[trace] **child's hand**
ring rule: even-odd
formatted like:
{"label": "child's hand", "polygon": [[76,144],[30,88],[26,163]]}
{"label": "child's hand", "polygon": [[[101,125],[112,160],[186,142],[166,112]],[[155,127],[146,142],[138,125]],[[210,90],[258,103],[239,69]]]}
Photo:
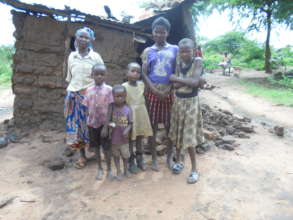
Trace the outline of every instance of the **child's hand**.
{"label": "child's hand", "polygon": [[131,124],[127,126],[123,132],[123,135],[125,138],[130,136],[129,135],[129,134],[131,130],[132,126]]}
{"label": "child's hand", "polygon": [[183,86],[183,85],[184,84],[180,83],[177,82],[173,84],[174,88],[177,89]]}
{"label": "child's hand", "polygon": [[129,137],[129,132],[130,130],[129,129],[125,129],[123,133],[124,138],[125,137]]}
{"label": "child's hand", "polygon": [[101,136],[102,138],[106,138],[108,135],[108,126],[106,125],[104,125],[101,132]]}

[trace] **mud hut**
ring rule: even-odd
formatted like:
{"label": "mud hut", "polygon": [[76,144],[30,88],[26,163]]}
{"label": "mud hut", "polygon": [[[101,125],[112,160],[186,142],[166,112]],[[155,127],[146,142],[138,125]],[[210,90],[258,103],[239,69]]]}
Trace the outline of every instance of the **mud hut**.
{"label": "mud hut", "polygon": [[159,16],[163,16],[169,19],[172,25],[172,31],[169,37],[169,41],[176,44],[181,38],[186,37],[194,38],[194,32],[191,14],[189,10],[195,0],[188,0],[182,1],[172,8],[161,11],[154,16],[132,24],[125,24],[121,22],[114,21],[67,8],[63,10],[56,9],[37,4],[28,4],[15,0],[0,0],[0,2],[10,5],[15,9],[11,11],[13,18],[13,22],[15,26],[15,31],[14,36],[16,40],[15,45],[16,51],[13,60],[13,75],[12,79],[13,91],[15,95],[14,108],[14,122],[17,127],[36,127],[52,129],[60,128],[64,128],[63,107],[67,84],[65,83],[67,58],[69,54],[74,48],[74,34],[76,29],[82,26],[89,26],[95,31],[96,39],[93,46],[102,56],[109,70],[109,77],[107,80],[110,84],[121,83],[123,80],[125,66],[131,61],[135,60],[139,61],[140,54],[144,48],[152,44],[150,25],[153,20]]}

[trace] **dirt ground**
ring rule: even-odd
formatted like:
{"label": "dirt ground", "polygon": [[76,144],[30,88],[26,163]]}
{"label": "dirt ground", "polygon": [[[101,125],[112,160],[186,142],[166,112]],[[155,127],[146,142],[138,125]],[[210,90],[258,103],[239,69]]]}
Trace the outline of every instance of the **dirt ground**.
{"label": "dirt ground", "polygon": [[[250,117],[257,133],[251,135],[249,139],[240,139],[236,141],[241,145],[234,151],[227,151],[214,147],[209,152],[197,156],[198,168],[201,175],[198,183],[194,185],[185,184],[190,167],[188,159],[183,173],[179,175],[173,175],[166,167],[164,158],[160,158],[160,172],[151,172],[149,163],[150,157],[146,156],[148,163],[148,169],[121,182],[104,180],[100,181],[95,181],[96,169],[96,164],[93,160],[84,170],[77,170],[69,164],[63,169],[59,171],[51,171],[44,165],[45,161],[59,157],[65,149],[64,140],[64,134],[56,131],[33,131],[18,143],[10,144],[6,148],[0,149],[0,199],[11,198],[11,202],[0,209],[0,220],[65,220],[69,219],[80,220],[133,220],[167,219],[171,220],[293,220],[293,143],[292,134],[293,122],[292,118],[293,108],[276,105],[257,97],[244,93],[242,89],[236,82],[237,78],[220,76],[216,73],[207,75],[208,81],[219,88],[210,91],[206,89],[200,93],[201,102]],[[11,107],[13,97],[9,91],[0,91],[0,109]],[[269,132],[270,128],[275,125],[280,125],[286,127],[286,134],[284,138],[278,137]],[[242,71],[241,77],[263,77],[264,73]],[[0,121],[11,116],[11,111],[4,113],[0,111]]]}

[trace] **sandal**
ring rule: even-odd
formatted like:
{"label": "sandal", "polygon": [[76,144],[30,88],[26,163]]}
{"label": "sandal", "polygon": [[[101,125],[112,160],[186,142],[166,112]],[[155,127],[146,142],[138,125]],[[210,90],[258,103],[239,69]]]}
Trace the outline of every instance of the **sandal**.
{"label": "sandal", "polygon": [[83,149],[85,146],[86,145],[83,141],[79,140],[77,141],[75,141],[70,147],[75,150]]}
{"label": "sandal", "polygon": [[199,173],[197,172],[191,172],[191,173],[187,179],[187,183],[189,184],[193,184],[197,182],[199,178]]}
{"label": "sandal", "polygon": [[74,165],[75,168],[80,169],[84,168],[86,165],[86,160],[78,160]]}
{"label": "sandal", "polygon": [[184,167],[184,164],[182,163],[176,163],[172,166],[172,170],[173,174],[180,174]]}

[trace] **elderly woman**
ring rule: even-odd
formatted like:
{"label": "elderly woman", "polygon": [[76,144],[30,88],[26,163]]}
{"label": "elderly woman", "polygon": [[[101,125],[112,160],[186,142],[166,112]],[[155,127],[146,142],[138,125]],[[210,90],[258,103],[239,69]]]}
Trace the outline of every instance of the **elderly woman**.
{"label": "elderly woman", "polygon": [[84,100],[84,95],[87,88],[94,85],[94,80],[91,76],[91,72],[92,68],[95,64],[102,64],[104,63],[101,57],[98,53],[94,52],[92,48],[92,43],[94,40],[94,33],[89,27],[84,27],[77,30],[75,34],[76,39],[75,42],[76,51],[72,52],[69,56],[68,61],[68,70],[66,80],[69,83],[67,89],[67,95],[65,99],[65,111],[64,111],[66,122],[66,142],[71,148],[80,150],[80,159],[76,162],[75,167],[78,168],[82,168],[86,165],[85,146],[89,141],[86,122],[86,107],[82,103],[83,98]]}

